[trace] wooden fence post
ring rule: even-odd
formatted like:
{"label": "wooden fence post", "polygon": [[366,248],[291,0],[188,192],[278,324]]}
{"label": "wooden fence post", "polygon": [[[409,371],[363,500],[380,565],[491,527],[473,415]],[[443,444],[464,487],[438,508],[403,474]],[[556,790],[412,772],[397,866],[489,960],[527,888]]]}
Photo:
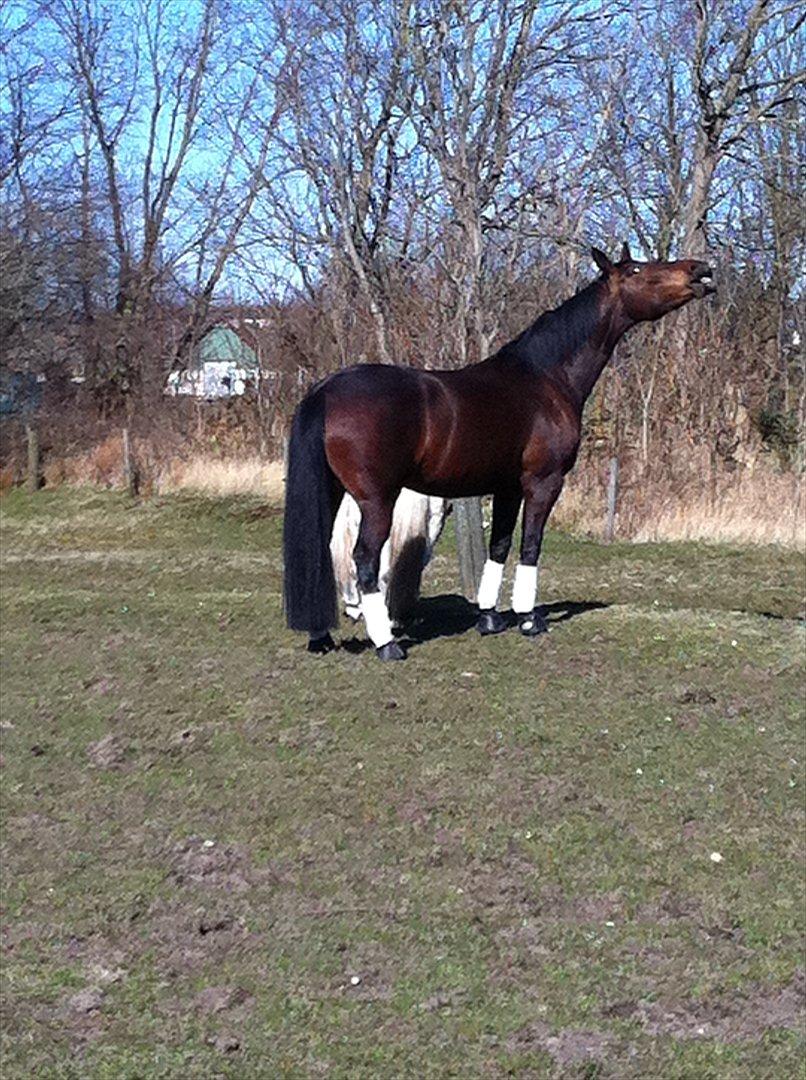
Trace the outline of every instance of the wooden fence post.
{"label": "wooden fence post", "polygon": [[607,492],[607,512],[605,528],[605,542],[610,543],[613,539],[615,531],[615,521],[617,505],[618,487],[618,479],[619,467],[618,458],[614,456],[610,458],[609,467],[609,474]]}
{"label": "wooden fence post", "polygon": [[453,505],[461,586],[465,597],[473,603],[476,599],[476,594],[486,557],[481,502],[479,498],[455,499]]}
{"label": "wooden fence post", "polygon": [[139,476],[131,445],[129,427],[124,427],[122,431],[123,463],[124,476],[127,492],[130,497],[134,498],[138,495],[139,489]]}
{"label": "wooden fence post", "polygon": [[29,492],[37,492],[41,485],[41,453],[38,433],[31,423],[26,423],[25,427],[27,442],[27,467],[25,489]]}

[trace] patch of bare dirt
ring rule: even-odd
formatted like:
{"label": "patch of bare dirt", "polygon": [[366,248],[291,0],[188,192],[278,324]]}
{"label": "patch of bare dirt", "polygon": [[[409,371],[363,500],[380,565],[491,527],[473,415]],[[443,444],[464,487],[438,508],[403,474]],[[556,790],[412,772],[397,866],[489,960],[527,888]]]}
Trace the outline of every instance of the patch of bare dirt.
{"label": "patch of bare dirt", "polygon": [[434,832],[433,844],[427,856],[427,862],[429,866],[444,866],[449,864],[458,865],[463,862],[463,835],[461,830],[457,829],[450,830],[439,826]]}
{"label": "patch of bare dirt", "polygon": [[395,799],[393,804],[395,808],[399,823],[410,825],[418,830],[427,826],[444,800],[438,791],[426,788],[416,790],[409,790],[403,793],[401,798]]}
{"label": "patch of bare dirt", "polygon": [[574,896],[567,896],[562,889],[555,887],[547,887],[541,890],[535,905],[534,913],[546,918],[574,924],[602,923],[620,916],[623,910],[623,900],[619,891],[614,891],[597,894]]}
{"label": "patch of bare dirt", "polygon": [[705,688],[693,686],[688,686],[680,688],[676,695],[676,701],[681,704],[697,704],[699,705],[716,703],[717,699],[710,691]]}
{"label": "patch of bare dirt", "polygon": [[99,1011],[103,1004],[104,996],[102,991],[95,987],[87,987],[68,998],[63,1007],[63,1014],[67,1016],[72,1015],[76,1016],[87,1015]]}
{"label": "patch of bare dirt", "polygon": [[390,1000],[392,993],[392,983],[385,966],[370,966],[362,965],[360,975],[351,975],[346,979],[333,984],[329,989],[318,996],[329,998],[347,996],[351,999],[367,1003]]}
{"label": "patch of bare dirt", "polygon": [[521,857],[516,851],[512,851],[492,865],[485,863],[471,867],[465,890],[470,900],[483,910],[505,909],[510,918],[519,912],[526,916],[534,908],[535,900],[532,885],[536,876],[535,866]]}
{"label": "patch of bare dirt", "polygon": [[186,839],[175,846],[169,857],[171,865],[170,875],[179,885],[190,883],[231,892],[243,892],[259,881],[271,876],[269,871],[255,869],[248,851],[241,846],[220,844],[213,840],[194,836]]}
{"label": "patch of bare dirt", "polygon": [[421,829],[428,825],[431,819],[432,813],[428,808],[424,807],[415,799],[408,799],[397,804],[396,811],[398,820],[403,824],[411,825],[416,829]]}
{"label": "patch of bare dirt", "polygon": [[339,958],[339,973],[334,977],[325,977],[320,980],[315,979],[308,984],[308,992],[322,1000],[338,998],[347,998],[367,1003],[390,1000],[396,972],[394,958],[383,944],[377,941],[348,942],[336,939],[332,945]]}
{"label": "patch of bare dirt", "polygon": [[547,1023],[537,1022],[526,1027],[513,1034],[508,1041],[510,1050],[517,1052],[540,1050],[547,1052],[559,1067],[563,1068],[584,1063],[603,1061],[614,1041],[614,1036],[606,1032],[573,1028],[561,1029],[555,1032]]}
{"label": "patch of bare dirt", "polygon": [[47,829],[51,829],[58,826],[59,822],[53,817],[35,812],[14,816],[8,819],[7,826],[9,830],[18,831],[24,833],[39,833]]}
{"label": "patch of bare dirt", "polygon": [[242,953],[254,948],[261,940],[260,936],[249,930],[244,921],[233,910],[223,909],[200,911],[181,904],[159,904],[153,906],[149,914],[147,929],[147,941],[154,952],[155,964],[170,977],[186,974],[232,958],[233,954]]}
{"label": "patch of bare dirt", "polygon": [[114,682],[112,678],[103,674],[102,676],[93,676],[83,681],[82,686],[83,690],[91,690],[99,696],[107,696],[114,688]]}
{"label": "patch of bare dirt", "polygon": [[758,988],[747,997],[724,998],[714,1001],[655,1002],[648,1004],[642,1003],[636,1007],[635,1014],[649,1035],[669,1035],[682,1040],[702,1038],[717,1039],[722,1042],[754,1042],[759,1040],[769,1031],[775,1029],[799,1030],[806,1035],[806,974],[800,969],[789,986],[772,990]]}
{"label": "patch of bare dirt", "polygon": [[655,903],[643,905],[636,910],[635,921],[649,923],[659,926],[666,926],[679,921],[687,922],[710,942],[729,946],[731,953],[748,951],[743,943],[744,931],[727,910],[707,909],[696,899],[669,890],[663,893],[659,900]]}
{"label": "patch of bare dirt", "polygon": [[170,738],[166,747],[166,752],[173,756],[179,756],[191,751],[200,749],[209,739],[209,728],[204,725],[191,725],[175,732]]}
{"label": "patch of bare dirt", "polygon": [[223,1033],[208,1038],[207,1043],[211,1046],[218,1052],[224,1054],[234,1053],[240,1049],[240,1041],[235,1035]]}
{"label": "patch of bare dirt", "polygon": [[126,757],[127,747],[116,733],[110,733],[98,741],[87,746],[87,755],[92,766],[101,769],[116,769],[122,765]]}
{"label": "patch of bare dirt", "polygon": [[79,1055],[86,1045],[102,1037],[106,1030],[108,1018],[104,1014],[104,993],[99,987],[89,986],[68,996],[57,1007],[50,1006],[43,1008],[38,1015],[38,1019],[45,1029],[50,1027],[69,1038],[73,1053]]}
{"label": "patch of bare dirt", "polygon": [[232,987],[210,986],[205,988],[197,994],[194,1000],[194,1007],[196,1011],[204,1015],[213,1015],[236,1010],[240,1013],[244,1014],[251,1010],[254,1004],[254,998],[244,989],[240,987],[230,988]]}
{"label": "patch of bare dirt", "polygon": [[419,1004],[418,1011],[431,1013],[443,1010],[450,1011],[456,1006],[461,1004],[466,996],[465,992],[458,990],[452,991],[440,991],[429,997]]}
{"label": "patch of bare dirt", "polygon": [[702,917],[701,905],[695,899],[673,891],[669,890],[663,893],[656,902],[643,905],[638,908],[635,918],[637,922],[645,922],[660,925],[667,925],[679,921],[699,922]]}
{"label": "patch of bare dirt", "polygon": [[304,749],[316,752],[322,751],[335,742],[336,737],[326,721],[309,721],[294,727],[288,728],[280,731],[276,738],[276,742],[282,747],[295,750]]}

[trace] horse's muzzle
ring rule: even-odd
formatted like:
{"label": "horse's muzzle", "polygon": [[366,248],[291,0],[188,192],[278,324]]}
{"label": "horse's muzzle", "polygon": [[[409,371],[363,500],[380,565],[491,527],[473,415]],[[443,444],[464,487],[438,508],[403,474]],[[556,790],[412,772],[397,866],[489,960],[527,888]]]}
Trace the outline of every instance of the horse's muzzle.
{"label": "horse's muzzle", "polygon": [[693,270],[691,276],[690,286],[696,298],[702,298],[717,291],[713,281],[713,272],[711,267],[705,263],[698,263]]}

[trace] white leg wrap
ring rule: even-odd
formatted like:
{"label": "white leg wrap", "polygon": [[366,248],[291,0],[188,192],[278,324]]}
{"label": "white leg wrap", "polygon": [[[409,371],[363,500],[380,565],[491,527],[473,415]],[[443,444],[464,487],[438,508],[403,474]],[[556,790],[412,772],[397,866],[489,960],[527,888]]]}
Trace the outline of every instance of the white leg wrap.
{"label": "white leg wrap", "polygon": [[385,596],[388,590],[390,575],[391,577],[391,560],[392,556],[391,549],[391,537],[386,540],[382,548],[379,566],[379,577],[378,579],[379,591]]}
{"label": "white leg wrap", "polygon": [[513,587],[512,602],[513,611],[518,614],[530,613],[534,610],[537,594],[537,566],[529,566],[519,563],[516,568]]}
{"label": "white leg wrap", "polygon": [[477,592],[477,604],[481,610],[488,610],[496,607],[500,592],[504,569],[504,564],[487,559],[484,565],[480,582]]}
{"label": "white leg wrap", "polygon": [[384,597],[381,591],[362,595],[361,607],[365,622],[368,636],[375,647],[379,648],[389,643],[393,638],[392,627]]}

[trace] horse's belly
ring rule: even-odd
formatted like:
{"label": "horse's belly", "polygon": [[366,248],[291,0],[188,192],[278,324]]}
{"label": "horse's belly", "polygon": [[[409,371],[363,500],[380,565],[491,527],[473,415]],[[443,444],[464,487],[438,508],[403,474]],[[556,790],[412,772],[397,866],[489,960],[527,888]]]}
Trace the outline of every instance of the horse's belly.
{"label": "horse's belly", "polygon": [[407,479],[406,485],[425,494],[454,498],[491,494],[509,486],[520,477],[522,448],[517,438],[507,438],[496,424],[495,439],[486,436],[484,425],[466,425],[459,438],[455,432],[450,439],[430,445],[416,466],[416,474]]}
{"label": "horse's belly", "polygon": [[492,494],[504,487],[509,487],[518,476],[519,471],[516,464],[507,469],[490,467],[490,463],[475,463],[471,461],[452,462],[449,467],[441,469],[426,467],[407,477],[406,486],[425,495],[449,498],[460,498]]}

